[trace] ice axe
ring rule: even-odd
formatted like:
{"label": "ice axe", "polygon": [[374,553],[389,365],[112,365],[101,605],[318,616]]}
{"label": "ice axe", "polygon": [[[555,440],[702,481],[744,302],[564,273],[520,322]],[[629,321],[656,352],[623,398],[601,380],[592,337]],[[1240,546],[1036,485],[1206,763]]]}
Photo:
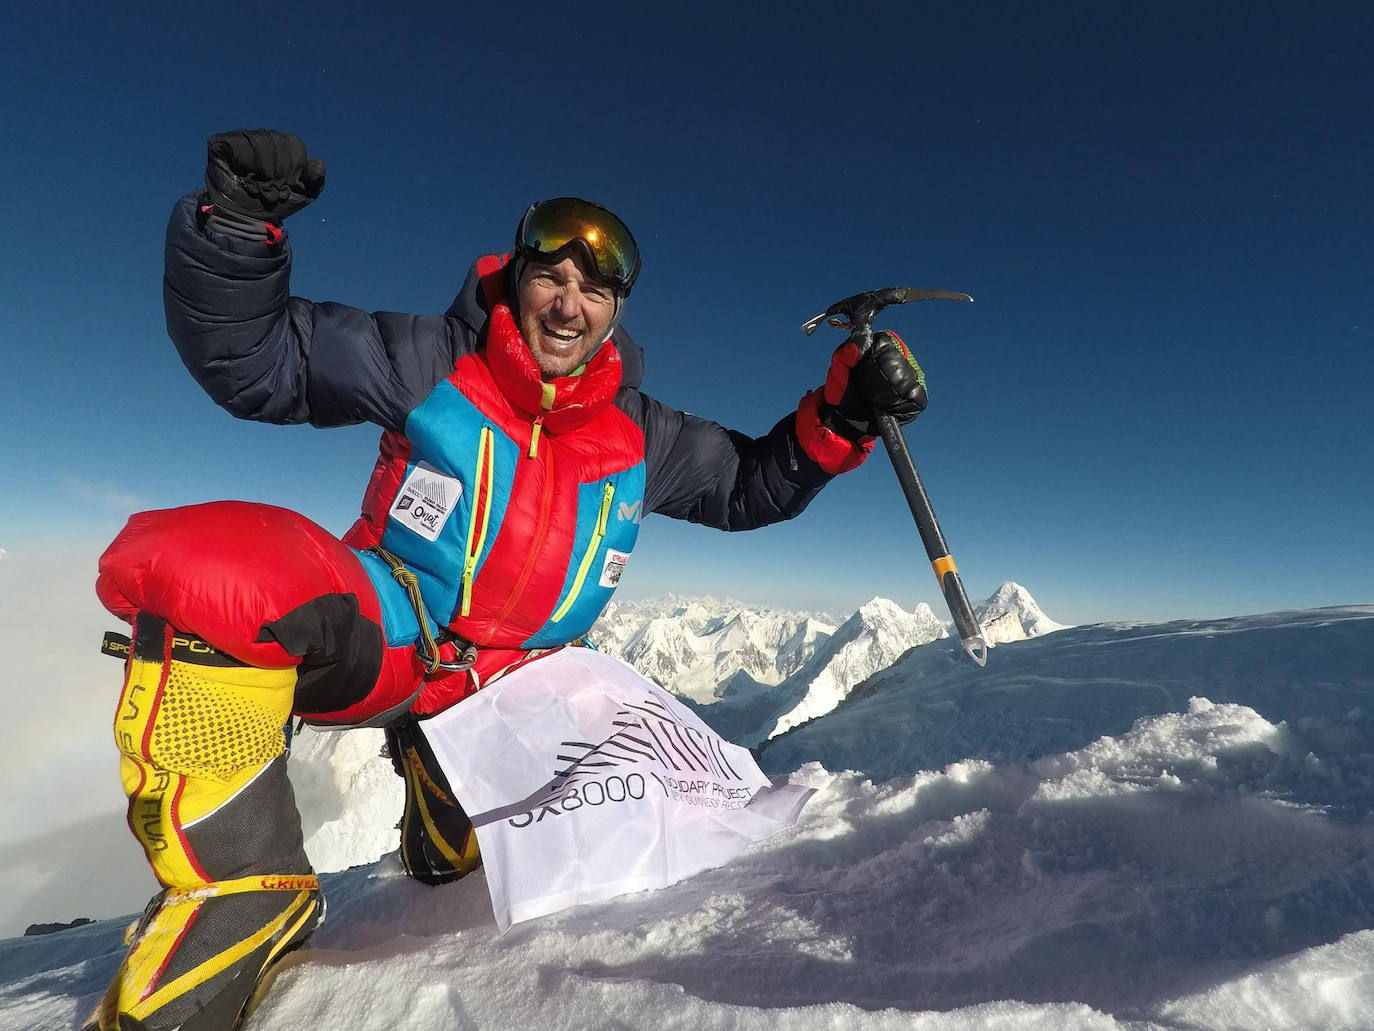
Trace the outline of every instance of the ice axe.
{"label": "ice axe", "polygon": [[[980,667],[986,664],[988,643],[979,626],[900,427],[892,416],[875,413],[883,440],[965,651]],[[886,306],[926,300],[956,300],[972,302],[972,296],[950,291],[896,287],[863,292],[837,302],[802,325],[803,332],[810,336],[824,320],[828,325],[847,330],[860,355],[865,355],[872,345],[872,323],[877,314]]]}

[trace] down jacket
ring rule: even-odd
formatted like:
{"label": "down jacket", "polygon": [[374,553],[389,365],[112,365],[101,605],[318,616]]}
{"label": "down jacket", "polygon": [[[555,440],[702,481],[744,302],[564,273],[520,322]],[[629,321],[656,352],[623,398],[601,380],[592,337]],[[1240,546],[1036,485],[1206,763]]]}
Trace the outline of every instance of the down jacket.
{"label": "down jacket", "polygon": [[864,452],[819,425],[814,393],[761,437],[753,438],[666,406],[640,390],[644,355],[622,328],[582,374],[543,385],[506,305],[501,259],[492,257],[474,265],[452,306],[440,317],[378,312],[290,296],[291,246],[243,243],[204,231],[201,196],[191,194],[177,203],[167,231],[164,294],[168,331],[186,367],[214,401],[241,419],[325,427],[371,422],[382,429],[381,453],[363,501],[363,515],[344,542],[358,549],[383,598],[389,645],[417,637],[416,617],[390,584],[389,570],[366,549],[381,545],[417,573],[428,618],[468,640],[498,648],[538,648],[564,643],[583,634],[610,598],[643,514],[658,513],[730,531],[758,528],[799,514],[833,474],[858,463]]}

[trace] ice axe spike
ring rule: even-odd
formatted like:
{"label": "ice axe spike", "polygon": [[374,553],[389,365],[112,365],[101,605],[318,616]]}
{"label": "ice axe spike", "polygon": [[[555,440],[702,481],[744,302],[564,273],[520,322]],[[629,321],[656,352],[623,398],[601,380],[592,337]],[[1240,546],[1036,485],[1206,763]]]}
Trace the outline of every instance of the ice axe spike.
{"label": "ice axe spike", "polygon": [[[875,413],[884,443],[965,651],[980,667],[986,664],[988,643],[974,615],[966,593],[901,429],[894,417]],[[890,305],[929,300],[973,300],[970,295],[949,291],[896,287],[863,292],[841,300],[802,325],[803,332],[810,336],[824,320],[837,328],[847,329],[861,356],[872,347],[872,321],[881,310]]]}

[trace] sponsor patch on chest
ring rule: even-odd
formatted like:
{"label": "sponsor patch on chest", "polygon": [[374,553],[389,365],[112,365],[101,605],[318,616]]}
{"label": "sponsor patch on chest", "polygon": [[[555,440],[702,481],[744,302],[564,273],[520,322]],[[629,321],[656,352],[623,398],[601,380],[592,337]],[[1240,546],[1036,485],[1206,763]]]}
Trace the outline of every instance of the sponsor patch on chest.
{"label": "sponsor patch on chest", "polygon": [[389,512],[390,517],[412,531],[432,542],[437,540],[441,531],[457,505],[464,489],[460,480],[445,474],[422,462],[410,471],[397,494]]}
{"label": "sponsor patch on chest", "polygon": [[599,586],[607,588],[613,588],[617,586],[630,557],[630,553],[609,549],[608,550],[599,581]]}

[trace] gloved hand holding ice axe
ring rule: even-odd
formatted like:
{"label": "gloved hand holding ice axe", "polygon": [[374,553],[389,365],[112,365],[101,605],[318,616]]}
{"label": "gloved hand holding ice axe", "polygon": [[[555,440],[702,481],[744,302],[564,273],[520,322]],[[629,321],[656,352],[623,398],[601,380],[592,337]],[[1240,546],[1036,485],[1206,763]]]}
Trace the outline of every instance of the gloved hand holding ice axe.
{"label": "gloved hand holding ice axe", "polygon": [[874,429],[882,437],[966,653],[981,667],[986,663],[988,644],[974,614],[904,437],[898,417],[907,422],[925,406],[924,377],[899,337],[886,331],[873,332],[872,321],[885,306],[925,300],[973,300],[968,294],[947,291],[897,287],[869,291],[843,299],[801,326],[808,336],[823,322],[849,331],[849,337],[836,353],[835,366],[842,368],[845,375],[867,377],[866,389],[856,392],[871,399],[876,391],[890,392],[883,405],[870,404],[865,411],[855,412],[848,386],[828,380],[827,397],[838,421],[831,426],[839,432],[865,433]]}

